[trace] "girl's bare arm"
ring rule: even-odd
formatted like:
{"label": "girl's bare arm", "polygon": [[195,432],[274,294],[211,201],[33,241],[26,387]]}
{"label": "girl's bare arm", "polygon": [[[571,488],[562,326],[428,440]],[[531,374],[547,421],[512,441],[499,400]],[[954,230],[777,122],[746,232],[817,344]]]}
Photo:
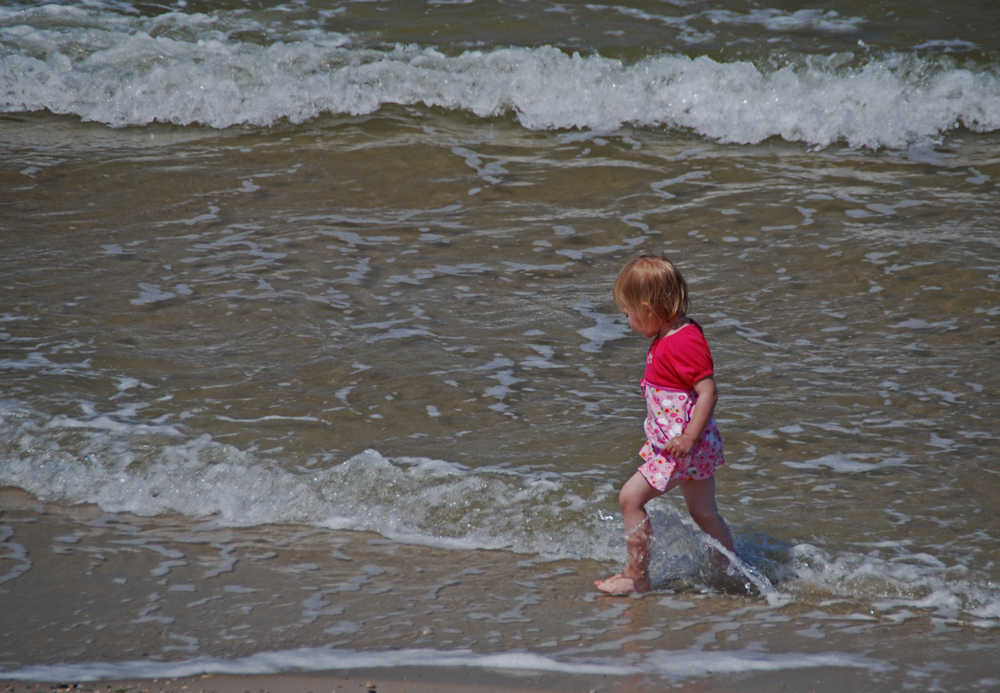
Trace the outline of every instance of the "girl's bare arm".
{"label": "girl's bare arm", "polygon": [[694,384],[693,388],[698,395],[698,399],[693,408],[689,423],[682,434],[669,440],[664,449],[669,453],[679,457],[685,457],[689,454],[711,419],[718,399],[717,387],[713,377],[709,376],[700,380]]}

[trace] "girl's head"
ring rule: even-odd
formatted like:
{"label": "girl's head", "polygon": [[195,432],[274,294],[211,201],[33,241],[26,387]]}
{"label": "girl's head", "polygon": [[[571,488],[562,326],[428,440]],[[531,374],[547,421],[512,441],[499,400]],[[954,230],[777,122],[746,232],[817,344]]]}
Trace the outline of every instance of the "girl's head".
{"label": "girl's head", "polygon": [[620,310],[634,319],[638,324],[648,327],[654,332],[678,317],[686,315],[689,309],[689,300],[686,282],[673,263],[663,256],[656,256],[644,251],[634,256],[620,271],[614,283],[613,292],[614,301]]}

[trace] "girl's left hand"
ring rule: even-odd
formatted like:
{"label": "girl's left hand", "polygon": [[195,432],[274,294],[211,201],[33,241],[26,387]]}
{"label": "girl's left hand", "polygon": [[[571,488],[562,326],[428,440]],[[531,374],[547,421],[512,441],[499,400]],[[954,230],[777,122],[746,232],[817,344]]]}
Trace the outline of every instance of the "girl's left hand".
{"label": "girl's left hand", "polygon": [[717,388],[713,376],[707,376],[694,384],[693,388],[698,396],[691,413],[689,421],[683,432],[668,441],[665,448],[668,452],[676,457],[686,457],[690,455],[693,448],[711,419],[718,397]]}
{"label": "girl's left hand", "polygon": [[664,447],[667,452],[676,457],[687,457],[690,453],[696,441],[683,434],[670,439]]}

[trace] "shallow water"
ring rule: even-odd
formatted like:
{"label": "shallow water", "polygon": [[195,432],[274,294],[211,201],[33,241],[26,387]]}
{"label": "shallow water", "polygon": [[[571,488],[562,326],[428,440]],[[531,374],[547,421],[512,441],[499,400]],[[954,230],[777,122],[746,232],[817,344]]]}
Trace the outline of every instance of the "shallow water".
{"label": "shallow water", "polygon": [[[0,633],[5,662],[34,662],[6,672],[7,679],[81,681],[126,677],[159,679],[205,673],[261,674],[300,671],[437,666],[513,673],[522,684],[541,673],[563,674],[562,687],[610,689],[684,687],[692,677],[703,678],[709,690],[778,685],[772,677],[792,672],[796,683],[827,692],[845,687],[882,691],[955,683],[976,675],[973,688],[988,687],[989,659],[996,645],[989,631],[903,611],[888,620],[837,599],[811,604],[800,601],[776,605],[734,594],[686,589],[661,590],[636,600],[596,594],[589,583],[599,566],[590,560],[512,560],[508,552],[463,551],[463,569],[457,573],[453,551],[395,543],[368,532],[342,532],[276,525],[237,529],[198,525],[168,517],[147,518],[104,513],[94,506],[44,506],[15,491],[2,494],[7,522],[17,541],[39,548],[29,569],[42,579],[18,580],[5,631]],[[927,640],[949,640],[945,659],[927,658]]]}
{"label": "shallow water", "polygon": [[[587,596],[590,581],[624,558],[615,491],[636,467],[643,409],[637,386],[646,344],[613,309],[609,287],[623,260],[640,247],[666,251],[683,269],[715,357],[728,464],[718,474],[719,503],[738,537],[740,564],[727,595],[705,587],[709,553],[675,498],[656,502],[658,592],[627,607],[674,616],[673,595],[716,616],[738,598],[732,622],[748,627],[761,615],[793,624],[769,641],[789,667],[827,653],[864,656],[862,644],[817,638],[828,618],[860,614],[871,627],[878,663],[846,664],[881,682],[886,667],[910,669],[946,640],[955,652],[985,646],[1000,617],[996,539],[998,430],[989,413],[996,394],[997,188],[997,45],[972,12],[940,19],[929,4],[899,23],[891,5],[822,11],[654,3],[582,10],[554,5],[335,3],[273,10],[240,4],[229,7],[42,7],[0,16],[6,85],[1,126],[0,482],[50,504],[166,520],[180,532],[299,532],[320,528],[320,541],[365,544],[366,563],[394,575],[426,551],[443,575],[473,568],[511,585],[535,569],[568,580],[555,591]],[[205,655],[227,660],[284,647],[259,633],[278,624],[269,613],[251,627],[256,645],[238,650],[181,627],[150,637],[172,662]],[[0,544],[1,587],[16,595],[54,545],[11,519]],[[118,659],[80,639],[38,657],[12,649],[2,667]],[[589,614],[547,595],[528,619],[554,629],[556,643],[583,632],[572,624]],[[488,653],[541,652],[523,640],[469,636],[405,644]],[[359,589],[355,611],[380,614],[404,582]],[[740,105],[751,62],[780,105]],[[399,646],[355,617],[349,647],[361,651]],[[984,673],[958,655],[948,655],[948,685],[971,686]],[[115,579],[174,582],[173,572],[122,564]],[[597,662],[597,656],[565,646],[544,652],[555,662]],[[708,641],[659,640],[652,650],[709,649]],[[672,100],[683,91],[715,96],[680,111]],[[7,518],[32,517],[20,496],[9,495]],[[649,665],[644,676],[706,675],[698,667],[665,671]],[[619,644],[606,649],[608,667],[631,661]],[[179,88],[198,77],[207,88],[199,101]],[[456,621],[475,619],[441,592]],[[870,53],[837,58],[860,40]],[[51,112],[18,104],[29,94]]]}

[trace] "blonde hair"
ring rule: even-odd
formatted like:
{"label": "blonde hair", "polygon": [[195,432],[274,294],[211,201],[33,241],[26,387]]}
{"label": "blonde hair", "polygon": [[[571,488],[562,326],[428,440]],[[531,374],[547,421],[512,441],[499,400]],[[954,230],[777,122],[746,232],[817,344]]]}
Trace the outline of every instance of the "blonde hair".
{"label": "blonde hair", "polygon": [[678,317],[686,315],[690,307],[687,284],[674,264],[663,255],[655,256],[646,251],[642,251],[629,260],[619,273],[613,287],[614,301],[620,310],[635,317],[643,323],[666,324]]}

